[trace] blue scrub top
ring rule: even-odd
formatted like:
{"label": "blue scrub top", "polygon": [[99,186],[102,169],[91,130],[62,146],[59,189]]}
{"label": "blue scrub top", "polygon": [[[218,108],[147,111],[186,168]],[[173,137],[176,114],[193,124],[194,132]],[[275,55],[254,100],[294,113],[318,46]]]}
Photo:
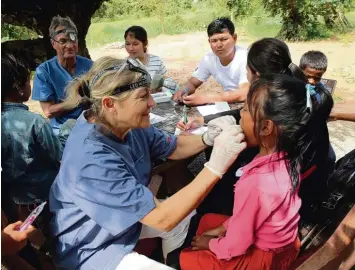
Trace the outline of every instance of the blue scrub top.
{"label": "blue scrub top", "polygon": [[133,250],[138,240],[141,229],[140,220],[155,208],[154,198],[151,192],[147,187],[151,178],[152,162],[156,159],[169,157],[176,148],[177,139],[152,126],[146,129],[133,129],[127,135],[125,141],[122,141],[98,124],[87,123],[83,113],[79,118],[67,141],[59,173],[51,188],[50,195],[50,210],[55,215],[51,222],[51,229],[54,240],[54,259],[58,268],[77,269],[115,269],[125,255]]}
{"label": "blue scrub top", "polygon": [[[34,79],[32,94],[32,99],[45,102],[54,101],[56,104],[62,102],[66,96],[65,89],[68,83],[73,80],[73,78],[77,77],[87,72],[91,67],[93,63],[92,60],[79,56],[76,57],[76,63],[75,72],[73,76],[59,64],[57,56],[55,56],[37,67]],[[58,135],[60,126],[69,119],[77,119],[84,110],[80,107],[79,107],[67,113],[57,117],[50,119],[51,126],[55,134]]]}

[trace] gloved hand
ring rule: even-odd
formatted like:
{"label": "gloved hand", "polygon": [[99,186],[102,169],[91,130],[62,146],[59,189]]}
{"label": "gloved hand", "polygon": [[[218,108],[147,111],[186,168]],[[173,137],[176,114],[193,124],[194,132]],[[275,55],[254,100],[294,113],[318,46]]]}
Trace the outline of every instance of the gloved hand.
{"label": "gloved hand", "polygon": [[207,127],[208,125],[208,130],[203,134],[202,138],[205,144],[210,145],[208,146],[213,146],[214,142],[214,140],[223,130],[228,129],[231,125],[236,125],[236,121],[234,117],[232,116],[223,116],[212,120],[208,122]]}
{"label": "gloved hand", "polygon": [[227,128],[220,133],[216,138],[214,142],[214,145],[210,159],[204,166],[219,177],[221,178],[235,160],[241,151],[242,152],[246,147],[248,145],[243,141],[245,137],[241,130],[240,126],[234,125]]}

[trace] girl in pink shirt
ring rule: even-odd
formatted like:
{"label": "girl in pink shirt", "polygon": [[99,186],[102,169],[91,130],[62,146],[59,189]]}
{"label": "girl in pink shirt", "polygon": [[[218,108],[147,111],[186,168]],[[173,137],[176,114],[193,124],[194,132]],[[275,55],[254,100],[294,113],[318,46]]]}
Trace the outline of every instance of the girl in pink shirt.
{"label": "girl in pink shirt", "polygon": [[181,270],[209,270],[248,269],[252,270],[265,269],[288,269],[299,253],[300,242],[297,236],[298,232],[299,210],[301,206],[301,200],[298,195],[298,189],[300,182],[299,168],[303,166],[302,155],[308,148],[315,134],[314,121],[325,121],[331,111],[324,109],[323,103],[327,100],[329,93],[323,87],[314,87],[299,80],[286,75],[276,75],[270,74],[261,76],[258,80],[252,83],[248,95],[246,105],[242,111],[240,124],[244,132],[248,146],[259,146],[260,152],[252,162],[237,171],[241,177],[235,185],[235,193],[233,213],[231,217],[214,214],[208,214],[201,218],[196,237],[192,240],[192,248],[184,249],[180,256]]}

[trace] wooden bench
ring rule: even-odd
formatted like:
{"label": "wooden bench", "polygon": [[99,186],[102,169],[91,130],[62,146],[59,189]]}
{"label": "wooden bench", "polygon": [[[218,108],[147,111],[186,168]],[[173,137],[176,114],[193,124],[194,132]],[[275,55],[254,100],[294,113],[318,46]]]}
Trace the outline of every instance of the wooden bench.
{"label": "wooden bench", "polygon": [[338,269],[340,264],[344,261],[347,263],[354,263],[355,249],[355,206],[353,206],[349,212],[345,217],[331,236],[323,245],[311,254],[310,253],[308,257],[305,261],[302,257],[297,261],[295,263],[292,269],[303,270],[331,270]]}

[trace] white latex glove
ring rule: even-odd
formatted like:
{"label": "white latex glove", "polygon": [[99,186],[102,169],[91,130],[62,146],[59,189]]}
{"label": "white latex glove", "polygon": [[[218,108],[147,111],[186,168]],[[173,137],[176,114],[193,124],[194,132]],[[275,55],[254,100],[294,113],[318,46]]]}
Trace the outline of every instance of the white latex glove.
{"label": "white latex glove", "polygon": [[203,135],[203,140],[207,145],[212,146],[213,146],[214,142],[214,140],[223,130],[228,129],[231,125],[236,125],[236,121],[234,117],[232,116],[223,116],[212,120],[208,122],[207,127],[208,125],[208,129]]}
{"label": "white latex glove", "polygon": [[246,147],[248,145],[243,141],[245,137],[241,130],[240,126],[235,125],[231,126],[220,133],[216,138],[214,142],[214,145],[210,159],[204,166],[219,177],[221,178],[235,160],[241,151],[242,152]]}

